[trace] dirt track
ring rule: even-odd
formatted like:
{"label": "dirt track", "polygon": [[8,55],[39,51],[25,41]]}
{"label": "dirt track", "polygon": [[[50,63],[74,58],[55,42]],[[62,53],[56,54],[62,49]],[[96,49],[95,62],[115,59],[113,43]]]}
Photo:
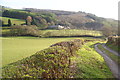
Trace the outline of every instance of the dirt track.
{"label": "dirt track", "polygon": [[95,44],[95,49],[102,57],[103,55],[103,57],[106,62],[106,63],[109,67],[115,77],[115,78],[119,78],[119,80],[120,80],[120,69],[118,65],[118,64],[115,63],[112,59],[108,57],[108,54],[107,56],[103,50],[102,52],[99,48],[98,50],[98,46],[97,48],[98,44]]}

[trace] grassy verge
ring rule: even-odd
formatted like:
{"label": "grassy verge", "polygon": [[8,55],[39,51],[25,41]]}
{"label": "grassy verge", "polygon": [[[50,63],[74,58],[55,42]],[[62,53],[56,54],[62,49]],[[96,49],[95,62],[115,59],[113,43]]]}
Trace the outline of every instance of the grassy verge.
{"label": "grassy verge", "polygon": [[108,45],[106,46],[113,50],[117,52],[118,52],[118,45],[109,44],[105,44]]}
{"label": "grassy verge", "polygon": [[94,44],[98,42],[89,42],[84,45],[82,47],[78,52],[78,56],[76,60],[77,62],[77,73],[75,75],[76,78],[113,78],[112,74],[110,70],[106,64],[102,56],[97,53],[94,48]]}
{"label": "grassy verge", "polygon": [[120,60],[120,57],[115,55],[109,51],[104,48],[103,47],[100,43],[98,46],[98,48],[102,51],[103,51],[113,60],[120,65],[120,61],[119,63]]}

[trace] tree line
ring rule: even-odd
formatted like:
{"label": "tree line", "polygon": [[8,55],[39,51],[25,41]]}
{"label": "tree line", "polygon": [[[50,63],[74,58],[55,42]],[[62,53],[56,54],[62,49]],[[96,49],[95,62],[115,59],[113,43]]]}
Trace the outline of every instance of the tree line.
{"label": "tree line", "polygon": [[[40,29],[44,28],[43,29],[47,27],[47,26],[54,25],[56,23],[56,19],[55,16],[56,18],[55,14],[49,13],[33,13],[25,11],[15,10],[5,10],[2,12],[2,16],[5,17],[7,17],[19,19],[26,20],[25,24],[30,25],[35,25],[39,27]],[[9,24],[11,24],[11,25],[8,26],[11,26],[13,24],[10,22],[10,21],[9,19]]]}

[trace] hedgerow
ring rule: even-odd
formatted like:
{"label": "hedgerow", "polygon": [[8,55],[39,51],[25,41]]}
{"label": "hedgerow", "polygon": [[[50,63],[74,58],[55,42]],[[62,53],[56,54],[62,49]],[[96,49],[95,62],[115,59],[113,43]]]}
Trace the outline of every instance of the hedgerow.
{"label": "hedgerow", "polygon": [[112,37],[108,37],[107,45],[108,44],[112,44],[116,45],[120,44],[120,37],[114,36],[110,36]]}
{"label": "hedgerow", "polygon": [[3,33],[2,32],[2,36],[39,36],[39,31],[37,27],[38,26],[33,25],[27,26],[28,25],[21,26],[23,25],[19,26],[11,26],[9,31],[7,31]]}
{"label": "hedgerow", "polygon": [[73,75],[73,72],[72,74],[70,70],[71,62],[71,57],[75,56],[76,54],[76,52],[84,42],[83,40],[75,39],[76,40],[68,41],[60,42],[52,45],[48,48],[41,51],[36,52],[35,54],[31,56],[16,62],[10,64],[2,68],[2,74],[3,78],[23,78],[27,77],[32,78],[70,78],[71,75]]}
{"label": "hedgerow", "polygon": [[120,45],[120,37],[118,36],[110,36],[112,37],[108,37],[108,39],[107,44],[106,42],[107,47],[112,48],[110,49],[117,51],[120,55],[119,51],[120,51],[119,47]]}

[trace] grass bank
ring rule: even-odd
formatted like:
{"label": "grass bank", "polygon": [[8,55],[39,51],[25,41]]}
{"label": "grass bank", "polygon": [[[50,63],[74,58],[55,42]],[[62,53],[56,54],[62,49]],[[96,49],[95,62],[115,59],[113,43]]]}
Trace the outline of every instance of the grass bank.
{"label": "grass bank", "polygon": [[107,46],[108,47],[113,50],[117,52],[119,52],[119,48],[118,45],[110,44],[106,44]]}
{"label": "grass bank", "polygon": [[94,48],[94,44],[99,42],[89,42],[84,45],[82,47],[78,52],[78,56],[76,60],[77,62],[77,73],[75,75],[76,78],[113,78],[113,76],[110,70],[106,64],[102,56],[97,53]]}
{"label": "grass bank", "polygon": [[98,48],[102,51],[103,51],[114,61],[120,65],[120,57],[115,55],[109,51],[104,48],[100,43],[98,46]]}

